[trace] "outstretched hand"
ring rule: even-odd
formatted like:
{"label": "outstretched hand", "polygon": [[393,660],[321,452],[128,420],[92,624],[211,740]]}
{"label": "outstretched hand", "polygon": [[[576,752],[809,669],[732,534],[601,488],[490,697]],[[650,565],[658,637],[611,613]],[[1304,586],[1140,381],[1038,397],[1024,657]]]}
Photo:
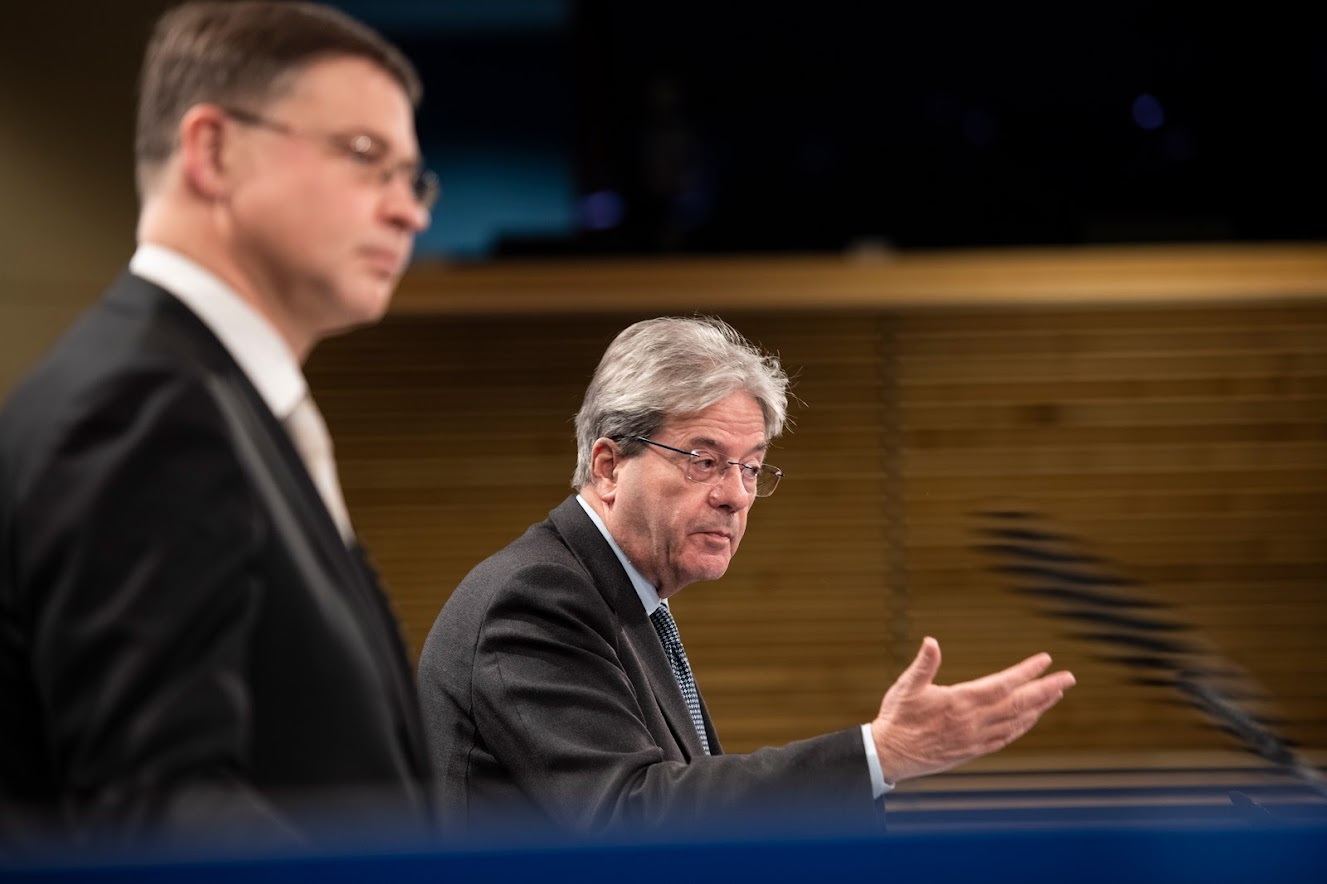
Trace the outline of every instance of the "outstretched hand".
{"label": "outstretched hand", "polygon": [[941,663],[940,644],[933,638],[926,636],[915,659],[885,694],[877,718],[870,724],[885,779],[894,783],[945,770],[1001,749],[1028,731],[1046,710],[1057,703],[1076,681],[1070,672],[1062,671],[1042,676],[1052,661],[1048,654],[1040,653],[1000,672],[971,681],[948,686],[933,684]]}

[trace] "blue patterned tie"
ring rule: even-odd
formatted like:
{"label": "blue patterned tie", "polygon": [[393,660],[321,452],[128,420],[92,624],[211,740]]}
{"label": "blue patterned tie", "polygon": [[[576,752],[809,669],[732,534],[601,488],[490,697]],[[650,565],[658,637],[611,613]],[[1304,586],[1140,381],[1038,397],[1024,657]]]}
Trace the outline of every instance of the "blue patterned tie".
{"label": "blue patterned tie", "polygon": [[710,754],[709,746],[700,706],[699,697],[687,658],[674,620],[666,604],[661,604],[650,617],[668,657],[676,680],[685,700],[696,731],[706,755]]}

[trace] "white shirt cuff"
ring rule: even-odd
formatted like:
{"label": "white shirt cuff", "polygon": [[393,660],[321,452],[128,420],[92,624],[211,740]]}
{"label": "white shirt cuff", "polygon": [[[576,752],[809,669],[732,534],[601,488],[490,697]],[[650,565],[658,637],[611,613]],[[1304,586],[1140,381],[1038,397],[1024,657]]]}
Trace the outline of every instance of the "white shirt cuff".
{"label": "white shirt cuff", "polygon": [[896,788],[894,784],[885,781],[877,751],[872,736],[871,727],[869,723],[861,725],[861,729],[873,791],[873,798],[877,799]]}

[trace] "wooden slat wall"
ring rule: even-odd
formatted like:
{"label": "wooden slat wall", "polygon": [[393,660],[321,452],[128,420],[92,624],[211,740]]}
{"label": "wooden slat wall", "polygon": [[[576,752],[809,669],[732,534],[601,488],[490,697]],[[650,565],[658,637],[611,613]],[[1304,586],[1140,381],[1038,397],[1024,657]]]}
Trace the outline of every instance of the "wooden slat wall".
{"label": "wooden slat wall", "polygon": [[[1078,674],[1080,684],[1035,732],[988,764],[1017,766],[1038,758],[1116,757],[1124,765],[1158,753],[1219,751],[1235,745],[1160,689],[1142,687],[1033,599],[1012,593],[975,546],[975,511],[994,507],[1037,510],[1114,562],[1268,689],[1288,735],[1311,750],[1327,748],[1327,391],[1327,285],[1320,300],[1173,305],[1022,306],[779,308],[693,304],[719,313],[798,372],[796,426],[769,455],[789,474],[776,496],[757,502],[743,547],[723,581],[688,588],[675,605],[684,639],[728,750],[747,750],[865,721],[924,633],[941,639],[945,682],[976,676],[1044,648]],[[671,311],[648,307],[638,312],[447,316],[413,309],[318,349],[309,374],[334,434],[351,513],[402,615],[410,647],[416,654],[439,607],[465,572],[563,499],[575,456],[570,421],[593,367],[613,334],[634,320]]]}
{"label": "wooden slat wall", "polygon": [[1137,753],[1228,745],[1187,708],[1172,705],[1174,690],[1131,685],[1129,669],[1098,659],[1112,649],[1071,637],[1077,630],[1045,616],[1045,606],[1002,590],[982,555],[974,552],[974,510],[1031,510],[1050,515],[1052,526],[1088,540],[1084,550],[1107,558],[1142,584],[1132,594],[1176,606],[1166,617],[1193,625],[1223,656],[1253,673],[1277,701],[1268,712],[1286,717],[1285,735],[1321,748],[1327,738],[1327,396],[1327,307],[1321,306],[1129,310],[1095,309],[909,315],[901,321],[896,353],[901,386],[908,566],[914,618],[966,650],[954,676],[974,675],[1043,643],[1081,678],[1070,700],[1029,739],[1025,750]]}

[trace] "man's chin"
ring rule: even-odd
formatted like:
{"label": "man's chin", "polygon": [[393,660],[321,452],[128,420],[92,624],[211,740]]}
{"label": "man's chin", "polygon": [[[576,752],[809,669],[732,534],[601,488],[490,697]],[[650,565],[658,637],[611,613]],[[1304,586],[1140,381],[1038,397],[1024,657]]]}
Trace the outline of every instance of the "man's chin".
{"label": "man's chin", "polygon": [[724,576],[729,566],[731,556],[726,554],[719,555],[711,554],[700,557],[691,572],[693,582],[717,580]]}
{"label": "man's chin", "polygon": [[398,282],[396,276],[389,279],[374,279],[353,303],[360,315],[360,324],[370,324],[381,320],[388,310]]}
{"label": "man's chin", "polygon": [[335,326],[330,329],[330,334],[340,334],[358,328],[375,324],[384,317],[390,307],[392,287],[381,286],[363,290],[342,300],[343,307],[336,319]]}

